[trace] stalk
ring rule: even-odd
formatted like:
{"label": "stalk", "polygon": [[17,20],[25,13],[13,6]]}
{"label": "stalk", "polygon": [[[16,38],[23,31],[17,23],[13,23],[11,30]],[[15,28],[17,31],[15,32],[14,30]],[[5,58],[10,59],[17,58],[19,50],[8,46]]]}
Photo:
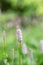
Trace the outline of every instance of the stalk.
{"label": "stalk", "polygon": [[18,51],[19,55],[19,65],[22,65],[22,60],[21,49],[21,42],[19,42],[19,53]]}

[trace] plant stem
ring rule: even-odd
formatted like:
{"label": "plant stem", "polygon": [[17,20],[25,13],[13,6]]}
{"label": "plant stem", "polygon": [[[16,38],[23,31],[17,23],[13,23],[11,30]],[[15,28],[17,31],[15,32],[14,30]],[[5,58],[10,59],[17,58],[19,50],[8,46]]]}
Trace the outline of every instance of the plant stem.
{"label": "plant stem", "polygon": [[19,42],[19,65],[22,65],[22,60],[21,49],[21,42]]}
{"label": "plant stem", "polygon": [[6,43],[5,39],[3,39],[4,41],[4,58],[6,58],[5,55],[6,57],[6,53],[5,49]]}
{"label": "plant stem", "polygon": [[12,59],[12,65],[14,65],[14,59]]}

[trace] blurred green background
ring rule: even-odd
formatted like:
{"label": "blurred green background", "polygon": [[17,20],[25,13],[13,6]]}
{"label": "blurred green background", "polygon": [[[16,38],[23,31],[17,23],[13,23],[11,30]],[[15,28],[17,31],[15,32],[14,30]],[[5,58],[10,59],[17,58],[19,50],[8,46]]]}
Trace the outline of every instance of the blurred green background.
{"label": "blurred green background", "polygon": [[[4,52],[4,48],[3,33],[4,29],[6,32],[6,46],[5,47],[6,57],[8,60],[8,61],[10,64],[11,65],[11,50],[13,47],[15,51],[14,58],[15,56],[14,61],[14,65],[18,65],[17,62],[18,64],[18,59],[17,48],[16,44],[17,46],[16,32],[16,24],[20,25],[22,30],[23,36],[23,42],[21,43],[26,43],[26,44],[28,48],[29,51],[29,48],[32,48],[33,52],[33,55],[34,57],[32,61],[33,63],[33,65],[43,65],[43,54],[40,54],[40,40],[42,40],[43,38],[43,0],[1,0],[0,3],[0,65],[4,65],[4,61],[3,63],[4,58],[3,54]],[[25,54],[25,58],[23,55],[23,63],[22,61],[23,65],[32,65],[28,54],[28,58]]]}

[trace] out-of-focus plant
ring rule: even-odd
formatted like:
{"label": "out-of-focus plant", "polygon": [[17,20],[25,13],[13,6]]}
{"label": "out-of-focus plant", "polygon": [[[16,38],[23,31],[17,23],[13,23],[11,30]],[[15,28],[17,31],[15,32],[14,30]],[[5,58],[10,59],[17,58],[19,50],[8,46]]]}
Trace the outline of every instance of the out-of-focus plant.
{"label": "out-of-focus plant", "polygon": [[19,65],[22,65],[22,42],[21,44],[22,40],[22,32],[19,26],[17,26],[16,29],[17,38],[18,44],[18,48],[19,60]]}
{"label": "out-of-focus plant", "polygon": [[4,58],[6,58],[6,53],[5,49],[6,45],[6,33],[7,32],[3,31],[3,41],[4,45],[3,43],[4,47],[3,49],[4,51]]}
{"label": "out-of-focus plant", "polygon": [[14,47],[12,50],[12,65],[14,65]]}

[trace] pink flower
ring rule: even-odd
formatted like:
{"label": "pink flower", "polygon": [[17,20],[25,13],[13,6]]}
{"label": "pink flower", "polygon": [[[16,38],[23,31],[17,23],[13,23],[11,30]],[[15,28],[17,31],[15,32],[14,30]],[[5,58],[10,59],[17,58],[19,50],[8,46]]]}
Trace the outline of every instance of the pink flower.
{"label": "pink flower", "polygon": [[18,26],[16,30],[17,36],[18,41],[22,41],[22,32],[20,28]]}
{"label": "pink flower", "polygon": [[28,54],[28,50],[26,44],[24,43],[22,47],[22,53],[24,54]]}
{"label": "pink flower", "polygon": [[43,53],[43,40],[40,41],[41,47],[41,53]]}

